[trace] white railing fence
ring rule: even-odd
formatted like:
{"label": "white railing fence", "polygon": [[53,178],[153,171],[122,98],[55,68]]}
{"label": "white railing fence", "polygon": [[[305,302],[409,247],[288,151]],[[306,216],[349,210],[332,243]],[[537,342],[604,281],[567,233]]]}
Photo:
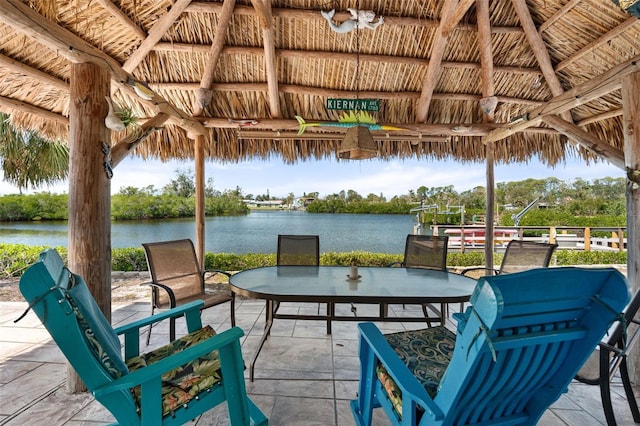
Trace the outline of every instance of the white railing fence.
{"label": "white railing fence", "polygon": [[[590,250],[611,251],[626,251],[626,227],[570,227],[552,226],[548,227],[526,226],[511,227],[503,226],[494,228],[494,246],[498,249],[505,247],[511,239],[557,243],[559,249],[592,251]],[[427,232],[436,235],[449,235],[449,249],[457,249],[463,252],[467,250],[478,250],[484,248],[485,240],[485,227],[475,225],[465,226],[443,225],[432,225]],[[426,229],[415,228],[419,232]]]}

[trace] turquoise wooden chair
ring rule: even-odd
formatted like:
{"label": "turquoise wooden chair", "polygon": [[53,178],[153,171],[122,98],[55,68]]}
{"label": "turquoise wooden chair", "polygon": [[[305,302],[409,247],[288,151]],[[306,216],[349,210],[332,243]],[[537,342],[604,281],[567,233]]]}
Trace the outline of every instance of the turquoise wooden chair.
{"label": "turquoise wooden chair", "polygon": [[[195,301],[177,308],[113,329],[100,310],[82,278],[66,269],[58,253],[52,249],[42,252],[38,261],[27,269],[20,281],[20,290],[82,380],[98,401],[110,411],[120,425],[182,425],[226,400],[230,423],[234,425],[267,425],[269,421],[247,396],[244,381],[244,367],[239,340],[244,332],[236,327],[217,335],[209,326],[202,327],[200,312],[204,302]],[[141,329],[153,323],[176,316],[184,316],[189,334],[163,347],[144,354],[139,353]],[[123,357],[119,335],[124,336],[124,355]]]}
{"label": "turquoise wooden chair", "polygon": [[371,425],[373,408],[381,407],[394,425],[535,425],[546,409],[564,393],[572,379],[629,300],[629,293],[624,276],[612,269],[545,268],[516,273],[481,278],[471,298],[471,306],[462,314],[455,314],[459,324],[455,334],[441,326],[383,336],[372,322],[360,324],[360,360],[361,366],[358,398],[350,403],[357,425]]}

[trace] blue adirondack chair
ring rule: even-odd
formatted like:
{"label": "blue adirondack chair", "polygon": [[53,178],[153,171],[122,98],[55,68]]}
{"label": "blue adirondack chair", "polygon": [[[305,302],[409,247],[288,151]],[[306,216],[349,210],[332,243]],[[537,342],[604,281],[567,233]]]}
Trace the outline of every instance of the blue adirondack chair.
{"label": "blue adirondack chair", "polygon": [[[568,268],[536,269],[518,273],[481,278],[471,298],[471,306],[459,316],[456,334],[441,327],[434,327],[422,331],[406,332],[399,338],[389,335],[383,336],[372,322],[360,324],[360,380],[358,398],[350,403],[357,425],[371,425],[373,408],[382,407],[393,424],[412,425],[535,425],[545,410],[567,390],[567,386],[629,300],[629,292],[624,277],[613,269],[582,269]],[[419,348],[417,336],[430,344]],[[419,383],[416,377],[429,379]]]}
{"label": "blue adirondack chair", "polygon": [[[66,269],[58,253],[52,249],[41,253],[39,260],[27,269],[20,281],[20,290],[82,380],[98,401],[111,412],[120,425],[182,425],[226,400],[231,425],[268,425],[268,420],[246,394],[243,373],[244,367],[239,340],[243,333],[241,329],[234,328],[217,335],[209,326],[202,327],[200,312],[204,302],[196,301],[129,324],[114,330],[101,312],[82,278]],[[141,328],[162,320],[185,315],[189,334],[163,347],[145,354],[139,354]],[[125,347],[123,357],[119,335],[123,335]]]}

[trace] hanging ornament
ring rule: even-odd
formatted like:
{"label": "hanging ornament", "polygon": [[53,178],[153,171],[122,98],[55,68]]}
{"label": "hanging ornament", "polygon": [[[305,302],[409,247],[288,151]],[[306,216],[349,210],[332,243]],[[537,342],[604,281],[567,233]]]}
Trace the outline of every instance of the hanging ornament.
{"label": "hanging ornament", "polygon": [[373,22],[377,14],[372,10],[360,10],[351,8],[347,8],[351,15],[349,19],[339,24],[334,23],[333,18],[335,14],[335,9],[328,12],[321,11],[321,15],[327,20],[331,29],[337,33],[347,33],[355,29],[375,29],[385,21],[381,15],[376,22]]}
{"label": "hanging ornament", "polygon": [[118,114],[118,112],[114,106],[112,100],[108,96],[104,96],[108,104],[109,110],[108,114],[105,119],[105,126],[109,129],[115,131],[121,131],[125,129],[125,123],[123,122]]}

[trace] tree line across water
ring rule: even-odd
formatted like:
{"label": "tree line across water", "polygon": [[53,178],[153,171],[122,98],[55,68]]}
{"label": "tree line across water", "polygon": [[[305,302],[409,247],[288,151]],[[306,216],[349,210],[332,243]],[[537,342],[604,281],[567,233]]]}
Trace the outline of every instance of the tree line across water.
{"label": "tree line across water", "polygon": [[[550,178],[497,183],[495,191],[497,223],[503,226],[513,225],[513,215],[521,210],[534,200],[538,200],[537,206],[522,218],[519,225],[548,226],[589,226],[593,227],[626,226],[625,178],[605,178],[588,181],[579,178],[567,183],[551,176]],[[369,194],[364,196],[353,190],[344,190],[321,198],[317,192],[298,194],[291,193],[281,198],[264,195],[244,194],[241,188],[223,191],[215,190],[210,178],[205,187],[205,214],[211,216],[248,214],[250,210],[244,200],[283,200],[285,206],[293,203],[293,199],[298,196],[312,201],[306,207],[307,213],[402,214],[409,214],[410,210],[419,206],[436,206],[429,221],[441,224],[460,224],[484,216],[486,204],[486,188],[482,186],[458,193],[453,186],[435,187],[421,186],[404,194],[387,199],[384,195]],[[111,216],[113,220],[134,220],[191,217],[195,216],[195,182],[192,170],[176,170],[176,177],[160,190],[151,185],[143,188],[125,187],[111,197]],[[28,195],[7,195],[0,197],[0,221],[64,220],[68,219],[68,195],[41,192]],[[448,213],[450,206],[464,206],[464,213]]]}
{"label": "tree line across water", "polygon": [[[204,269],[211,270],[238,271],[265,266],[276,266],[276,253],[251,253],[243,254],[206,252]],[[29,246],[21,244],[6,244],[0,243],[0,280],[20,276],[26,268],[35,262],[41,252],[50,247],[44,246]],[[399,262],[403,260],[403,254],[374,253],[359,251],[350,252],[323,252],[320,256],[320,264],[346,266],[357,264],[363,266],[384,267],[394,262]],[[568,250],[555,250],[551,264],[556,266],[573,265],[616,264],[627,264],[627,252],[609,251],[593,251],[589,252]],[[137,248],[112,248],[112,271],[147,271],[147,266],[144,249]],[[451,269],[456,270],[471,266],[485,265],[484,251],[462,252],[449,252],[447,256],[447,266]],[[66,263],[68,251],[65,247],[56,247]],[[500,264],[503,254],[495,253],[494,264]]]}

